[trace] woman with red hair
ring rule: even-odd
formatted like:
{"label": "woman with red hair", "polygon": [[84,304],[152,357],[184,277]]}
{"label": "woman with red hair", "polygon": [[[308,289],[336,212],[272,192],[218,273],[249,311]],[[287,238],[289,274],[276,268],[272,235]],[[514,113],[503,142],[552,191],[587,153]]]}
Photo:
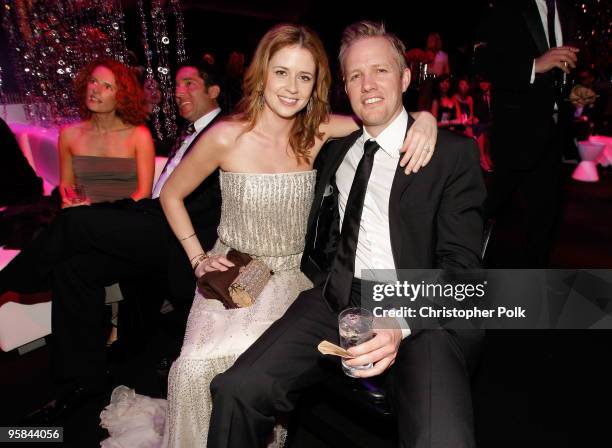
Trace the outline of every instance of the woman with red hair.
{"label": "woman with red hair", "polygon": [[133,73],[124,65],[112,59],[97,59],[82,69],[76,79],[76,93],[79,103],[79,111],[82,121],[66,126],[61,130],[59,138],[60,168],[60,192],[62,199],[62,207],[67,207],[105,201],[111,201],[130,197],[135,200],[150,197],[154,172],[154,149],[152,137],[144,124],[147,114],[143,91]]}
{"label": "woman with red hair", "polygon": [[[91,62],[80,71],[76,79],[76,94],[79,104],[79,111],[82,121],[65,127],[61,130],[59,137],[60,171],[60,192],[63,208],[128,198],[137,200],[150,197],[153,183],[155,154],[152,136],[144,123],[147,117],[147,109],[143,90],[132,71],[121,63],[111,59],[103,58]],[[116,317],[117,313],[116,302],[123,298],[117,283],[106,288],[106,302],[113,305],[113,325],[108,341],[109,345],[117,339]]]}

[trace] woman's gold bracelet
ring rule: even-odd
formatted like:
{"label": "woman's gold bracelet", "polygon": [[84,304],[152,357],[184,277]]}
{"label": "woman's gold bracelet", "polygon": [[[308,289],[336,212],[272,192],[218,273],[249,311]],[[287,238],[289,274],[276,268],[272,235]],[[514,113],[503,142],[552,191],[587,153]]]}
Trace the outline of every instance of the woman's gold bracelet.
{"label": "woman's gold bracelet", "polygon": [[183,241],[188,239],[196,235],[195,231],[194,233],[186,237],[180,239],[180,241]]}
{"label": "woman's gold bracelet", "polygon": [[205,255],[205,253],[203,252],[201,253],[200,253],[194,256],[190,259],[190,263],[193,264],[193,261],[197,258],[203,255]]}
{"label": "woman's gold bracelet", "polygon": [[[194,272],[200,264],[205,260],[208,258],[209,258],[207,254],[203,253],[198,255],[196,261],[195,262],[192,267],[192,268]],[[193,261],[194,258],[196,258],[195,256],[191,261]]]}

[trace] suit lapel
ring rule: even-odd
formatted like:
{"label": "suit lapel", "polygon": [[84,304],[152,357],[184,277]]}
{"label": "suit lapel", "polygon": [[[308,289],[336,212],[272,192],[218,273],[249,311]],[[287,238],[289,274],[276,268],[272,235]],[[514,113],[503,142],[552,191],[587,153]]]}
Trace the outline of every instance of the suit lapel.
{"label": "suit lapel", "polygon": [[[321,175],[317,193],[321,192],[321,196],[323,192],[334,176],[349,149],[353,146],[355,142],[363,133],[362,128],[361,130],[356,131],[338,142],[339,146],[326,162]],[[317,194],[316,198],[320,196]]]}
{"label": "suit lapel", "polygon": [[[337,142],[338,148],[326,148],[325,150],[333,151],[333,154],[330,154],[328,159],[323,160],[323,167],[316,186],[315,199],[314,207],[316,207],[316,213],[311,213],[308,225],[309,229],[313,222],[317,215],[318,216],[324,193],[327,187],[331,182],[336,172],[343,160],[346,154],[356,141],[363,133],[361,128],[348,136]],[[338,194],[335,190],[333,193]]]}
{"label": "suit lapel", "polygon": [[528,28],[537,47],[539,54],[545,53],[549,48],[543,24],[535,1],[531,0],[526,2],[522,13]]}
{"label": "suit lapel", "polygon": [[221,118],[223,112],[219,112],[211,121],[206,127],[201,130],[189,145],[185,151],[183,155],[183,158],[187,155],[199,140],[204,134],[207,128],[211,127],[217,121]]}
{"label": "suit lapel", "polygon": [[[416,175],[414,173],[410,175],[406,175],[403,168],[398,163],[391,189],[389,201],[389,222],[391,245],[395,264],[397,268],[399,257],[399,253],[400,245],[395,243],[401,240],[401,230],[398,224],[401,222],[399,214],[400,209],[398,205],[404,192],[410,185],[413,181]],[[406,133],[415,121],[408,113],[408,121]]]}
{"label": "suit lapel", "polygon": [[359,129],[345,138],[340,147],[338,151],[334,154],[332,159],[330,159],[327,169],[330,171],[325,173],[328,183],[335,174],[346,155],[348,151],[355,143],[357,139],[363,135],[363,130]]}

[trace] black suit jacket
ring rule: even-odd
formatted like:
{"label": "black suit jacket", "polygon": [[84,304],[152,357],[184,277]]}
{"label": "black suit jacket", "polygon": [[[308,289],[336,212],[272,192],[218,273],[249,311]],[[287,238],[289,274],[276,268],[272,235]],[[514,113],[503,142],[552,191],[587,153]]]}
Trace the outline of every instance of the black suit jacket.
{"label": "black suit jacket", "polygon": [[[417,173],[406,176],[399,164],[392,185],[389,203],[389,221],[391,244],[396,269],[458,268],[477,268],[481,266],[480,251],[482,235],[482,207],[486,193],[479,165],[479,153],[474,141],[441,129],[438,134],[436,149],[429,164]],[[362,133],[361,129],[342,139],[331,142],[323,150],[316,163],[318,177],[314,203],[309,216],[305,250],[301,266],[303,272],[318,286],[325,281],[334,256],[339,232],[339,217],[337,189],[333,186],[336,171],[350,148]],[[414,121],[409,118],[408,127]]]}
{"label": "black suit jacket", "polygon": [[473,96],[474,102],[474,115],[479,119],[478,125],[483,126],[487,126],[491,124],[492,120],[492,113],[489,104],[492,101],[490,93],[488,105],[486,101],[482,92],[480,91]]}
{"label": "black suit jacket", "polygon": [[[555,129],[552,117],[557,96],[554,80],[557,69],[541,74],[536,74],[534,84],[530,81],[534,60],[549,49],[544,29],[535,0],[498,0],[485,26],[489,51],[489,70],[492,80],[492,106],[494,122],[492,151],[495,162],[518,168],[530,168],[543,158]],[[557,0],[557,5],[564,43],[570,41],[573,33],[567,7],[561,0]]]}

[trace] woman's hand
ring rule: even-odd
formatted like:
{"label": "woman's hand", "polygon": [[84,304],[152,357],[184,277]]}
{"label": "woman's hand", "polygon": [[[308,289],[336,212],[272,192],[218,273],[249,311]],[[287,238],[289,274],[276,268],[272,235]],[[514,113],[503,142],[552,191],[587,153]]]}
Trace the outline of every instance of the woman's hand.
{"label": "woman's hand", "polygon": [[61,208],[67,208],[85,205],[91,205],[89,198],[81,197],[85,195],[84,194],[81,186],[80,189],[76,188],[72,185],[60,183],[59,190],[62,201]]}
{"label": "woman's hand", "polygon": [[91,201],[89,199],[83,200],[73,199],[75,200],[63,200],[61,206],[62,209],[67,208],[82,206],[86,206],[91,205]]}
{"label": "woman's hand", "polygon": [[233,267],[235,265],[224,256],[220,255],[213,255],[208,257],[197,265],[194,271],[196,278],[199,278],[205,274],[209,272],[218,271],[226,271],[229,267]]}
{"label": "woman's hand", "polygon": [[431,113],[423,111],[414,114],[416,120],[409,129],[405,141],[400,151],[405,153],[400,162],[400,166],[405,167],[405,174],[415,173],[429,162],[433,154],[437,138],[437,121]]}

